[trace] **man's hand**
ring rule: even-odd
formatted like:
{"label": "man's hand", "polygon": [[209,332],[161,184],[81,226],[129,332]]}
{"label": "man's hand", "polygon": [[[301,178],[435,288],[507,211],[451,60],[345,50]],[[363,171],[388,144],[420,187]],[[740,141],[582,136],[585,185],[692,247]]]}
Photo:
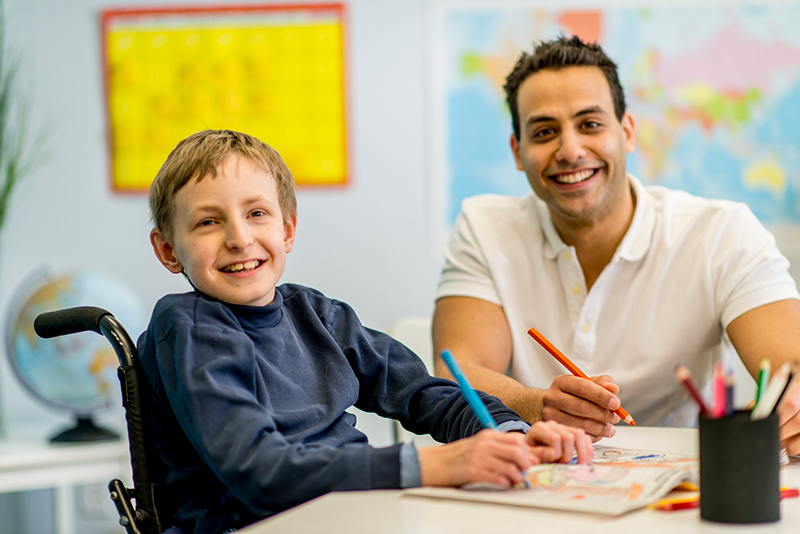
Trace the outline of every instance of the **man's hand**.
{"label": "man's hand", "polygon": [[788,454],[793,455],[800,455],[800,377],[795,376],[778,408],[780,431],[780,439]]}
{"label": "man's hand", "polygon": [[544,392],[542,403],[542,420],[551,420],[582,429],[596,441],[604,437],[612,437],[616,431],[614,426],[620,419],[613,411],[620,407],[620,401],[616,395],[619,391],[619,387],[611,377],[606,375],[594,377],[589,380],[568,375],[559,375],[553,382],[549,389]]}
{"label": "man's hand", "polygon": [[593,459],[593,451],[592,438],[581,429],[560,424],[553,421],[534,423],[526,435],[527,441],[537,458],[538,462],[552,462],[569,463],[577,455],[577,464],[590,464]]}
{"label": "man's hand", "polygon": [[[743,314],[731,322],[727,329],[730,339],[745,366],[755,379],[758,375],[760,362],[766,356],[770,358],[772,370],[777,370],[785,362],[792,362],[800,360],[800,300],[788,299],[761,306]],[[789,454],[800,455],[800,381],[800,376],[795,376],[778,408],[781,441]]]}

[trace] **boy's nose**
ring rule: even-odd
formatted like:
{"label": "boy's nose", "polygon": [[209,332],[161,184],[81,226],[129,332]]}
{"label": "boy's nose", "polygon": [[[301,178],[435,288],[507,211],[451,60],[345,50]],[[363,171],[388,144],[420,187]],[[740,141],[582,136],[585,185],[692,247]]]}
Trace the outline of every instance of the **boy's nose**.
{"label": "boy's nose", "polygon": [[246,249],[253,241],[253,237],[248,226],[244,221],[237,220],[233,220],[228,222],[226,230],[226,245],[232,249]]}

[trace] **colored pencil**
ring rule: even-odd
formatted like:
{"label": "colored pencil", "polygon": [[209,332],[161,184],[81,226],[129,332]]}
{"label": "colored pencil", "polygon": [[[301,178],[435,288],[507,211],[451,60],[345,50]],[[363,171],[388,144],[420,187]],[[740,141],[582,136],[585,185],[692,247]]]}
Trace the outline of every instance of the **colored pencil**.
{"label": "colored pencil", "polygon": [[763,358],[760,364],[758,378],[756,384],[757,388],[756,393],[756,406],[760,401],[766,389],[770,378],[771,366],[770,360],[767,358]]}
{"label": "colored pencil", "polygon": [[494,429],[498,427],[491,414],[475,391],[448,349],[445,349],[440,355],[458,384],[468,404],[484,428]]}
{"label": "colored pencil", "polygon": [[678,365],[675,370],[677,379],[683,384],[693,399],[698,404],[701,414],[708,414],[708,409],[699,391],[691,378],[691,374],[688,368],[684,365]]}
{"label": "colored pencil", "polygon": [[[533,328],[529,328],[528,334],[532,337],[548,352],[560,363],[571,372],[574,376],[590,380],[591,379],[543,336],[543,335]],[[621,407],[614,411],[623,421],[634,427],[636,424],[631,415]]]}
{"label": "colored pencil", "polygon": [[729,417],[733,416],[734,412],[734,394],[735,378],[733,372],[725,377],[725,392],[726,396],[725,411],[725,416]]}
{"label": "colored pencil", "polygon": [[[699,496],[696,495],[691,497],[686,497],[666,498],[659,501],[651,507],[661,511],[673,511],[697,508],[700,506]],[[780,499],[791,498],[797,498],[800,494],[800,490],[797,488],[780,488]]]}
{"label": "colored pencil", "polygon": [[798,362],[796,361],[791,364],[791,369],[786,384],[777,401],[773,410],[777,410],[786,393],[797,374],[798,370]]}
{"label": "colored pencil", "polygon": [[674,511],[686,509],[690,509],[699,508],[699,498],[690,498],[692,499],[678,500],[674,500],[666,502],[661,502],[654,508],[660,511]]}
{"label": "colored pencil", "polygon": [[[491,414],[466,377],[448,349],[444,349],[440,355],[454,377],[460,388],[462,393],[471,409],[479,420],[484,428],[492,429],[496,429],[497,425]],[[530,483],[527,477],[527,470],[523,470],[522,474],[526,488],[530,487]]]}
{"label": "colored pencil", "polygon": [[762,393],[761,399],[754,408],[751,414],[751,419],[759,419],[764,418],[770,415],[775,407],[779,398],[787,384],[791,367],[789,362],[784,362],[772,378],[767,386],[766,391]]}
{"label": "colored pencil", "polygon": [[713,389],[713,397],[711,411],[711,416],[715,418],[719,418],[724,416],[726,411],[726,401],[725,382],[723,365],[720,361],[715,366],[712,385]]}

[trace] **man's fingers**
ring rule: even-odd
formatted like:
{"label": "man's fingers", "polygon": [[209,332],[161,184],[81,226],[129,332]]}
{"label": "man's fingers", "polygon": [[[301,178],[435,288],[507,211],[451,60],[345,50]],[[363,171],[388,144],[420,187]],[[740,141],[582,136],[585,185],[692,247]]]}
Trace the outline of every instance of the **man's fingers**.
{"label": "man's fingers", "polygon": [[797,434],[792,437],[782,442],[786,450],[789,455],[800,456],[800,434]]}
{"label": "man's fingers", "polygon": [[789,386],[783,398],[778,406],[779,422],[781,426],[785,425],[788,421],[800,417],[800,381],[794,380]]}
{"label": "man's fingers", "polygon": [[618,395],[620,388],[612,377],[608,375],[602,375],[600,376],[596,376],[590,377],[591,380],[606,389],[614,395]]}
{"label": "man's fingers", "polygon": [[577,404],[574,408],[580,411],[574,415],[588,415],[582,412],[592,411],[592,404],[601,410],[614,411],[620,407],[620,402],[617,396],[604,387],[592,381],[577,377],[562,375],[555,379],[551,388],[555,387],[561,391],[579,399],[585,400],[587,404]]}

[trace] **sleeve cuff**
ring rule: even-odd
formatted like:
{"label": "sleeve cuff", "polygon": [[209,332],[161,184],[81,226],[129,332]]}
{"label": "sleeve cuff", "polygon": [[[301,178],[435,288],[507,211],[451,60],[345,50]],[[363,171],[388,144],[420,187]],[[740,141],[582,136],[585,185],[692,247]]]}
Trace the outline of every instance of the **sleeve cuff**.
{"label": "sleeve cuff", "polygon": [[509,420],[511,421],[506,421],[498,425],[497,429],[504,432],[517,431],[524,433],[528,433],[530,426],[527,422],[516,420]]}
{"label": "sleeve cuff", "polygon": [[402,443],[400,453],[400,484],[401,488],[411,488],[421,486],[421,472],[418,454],[413,443]]}

